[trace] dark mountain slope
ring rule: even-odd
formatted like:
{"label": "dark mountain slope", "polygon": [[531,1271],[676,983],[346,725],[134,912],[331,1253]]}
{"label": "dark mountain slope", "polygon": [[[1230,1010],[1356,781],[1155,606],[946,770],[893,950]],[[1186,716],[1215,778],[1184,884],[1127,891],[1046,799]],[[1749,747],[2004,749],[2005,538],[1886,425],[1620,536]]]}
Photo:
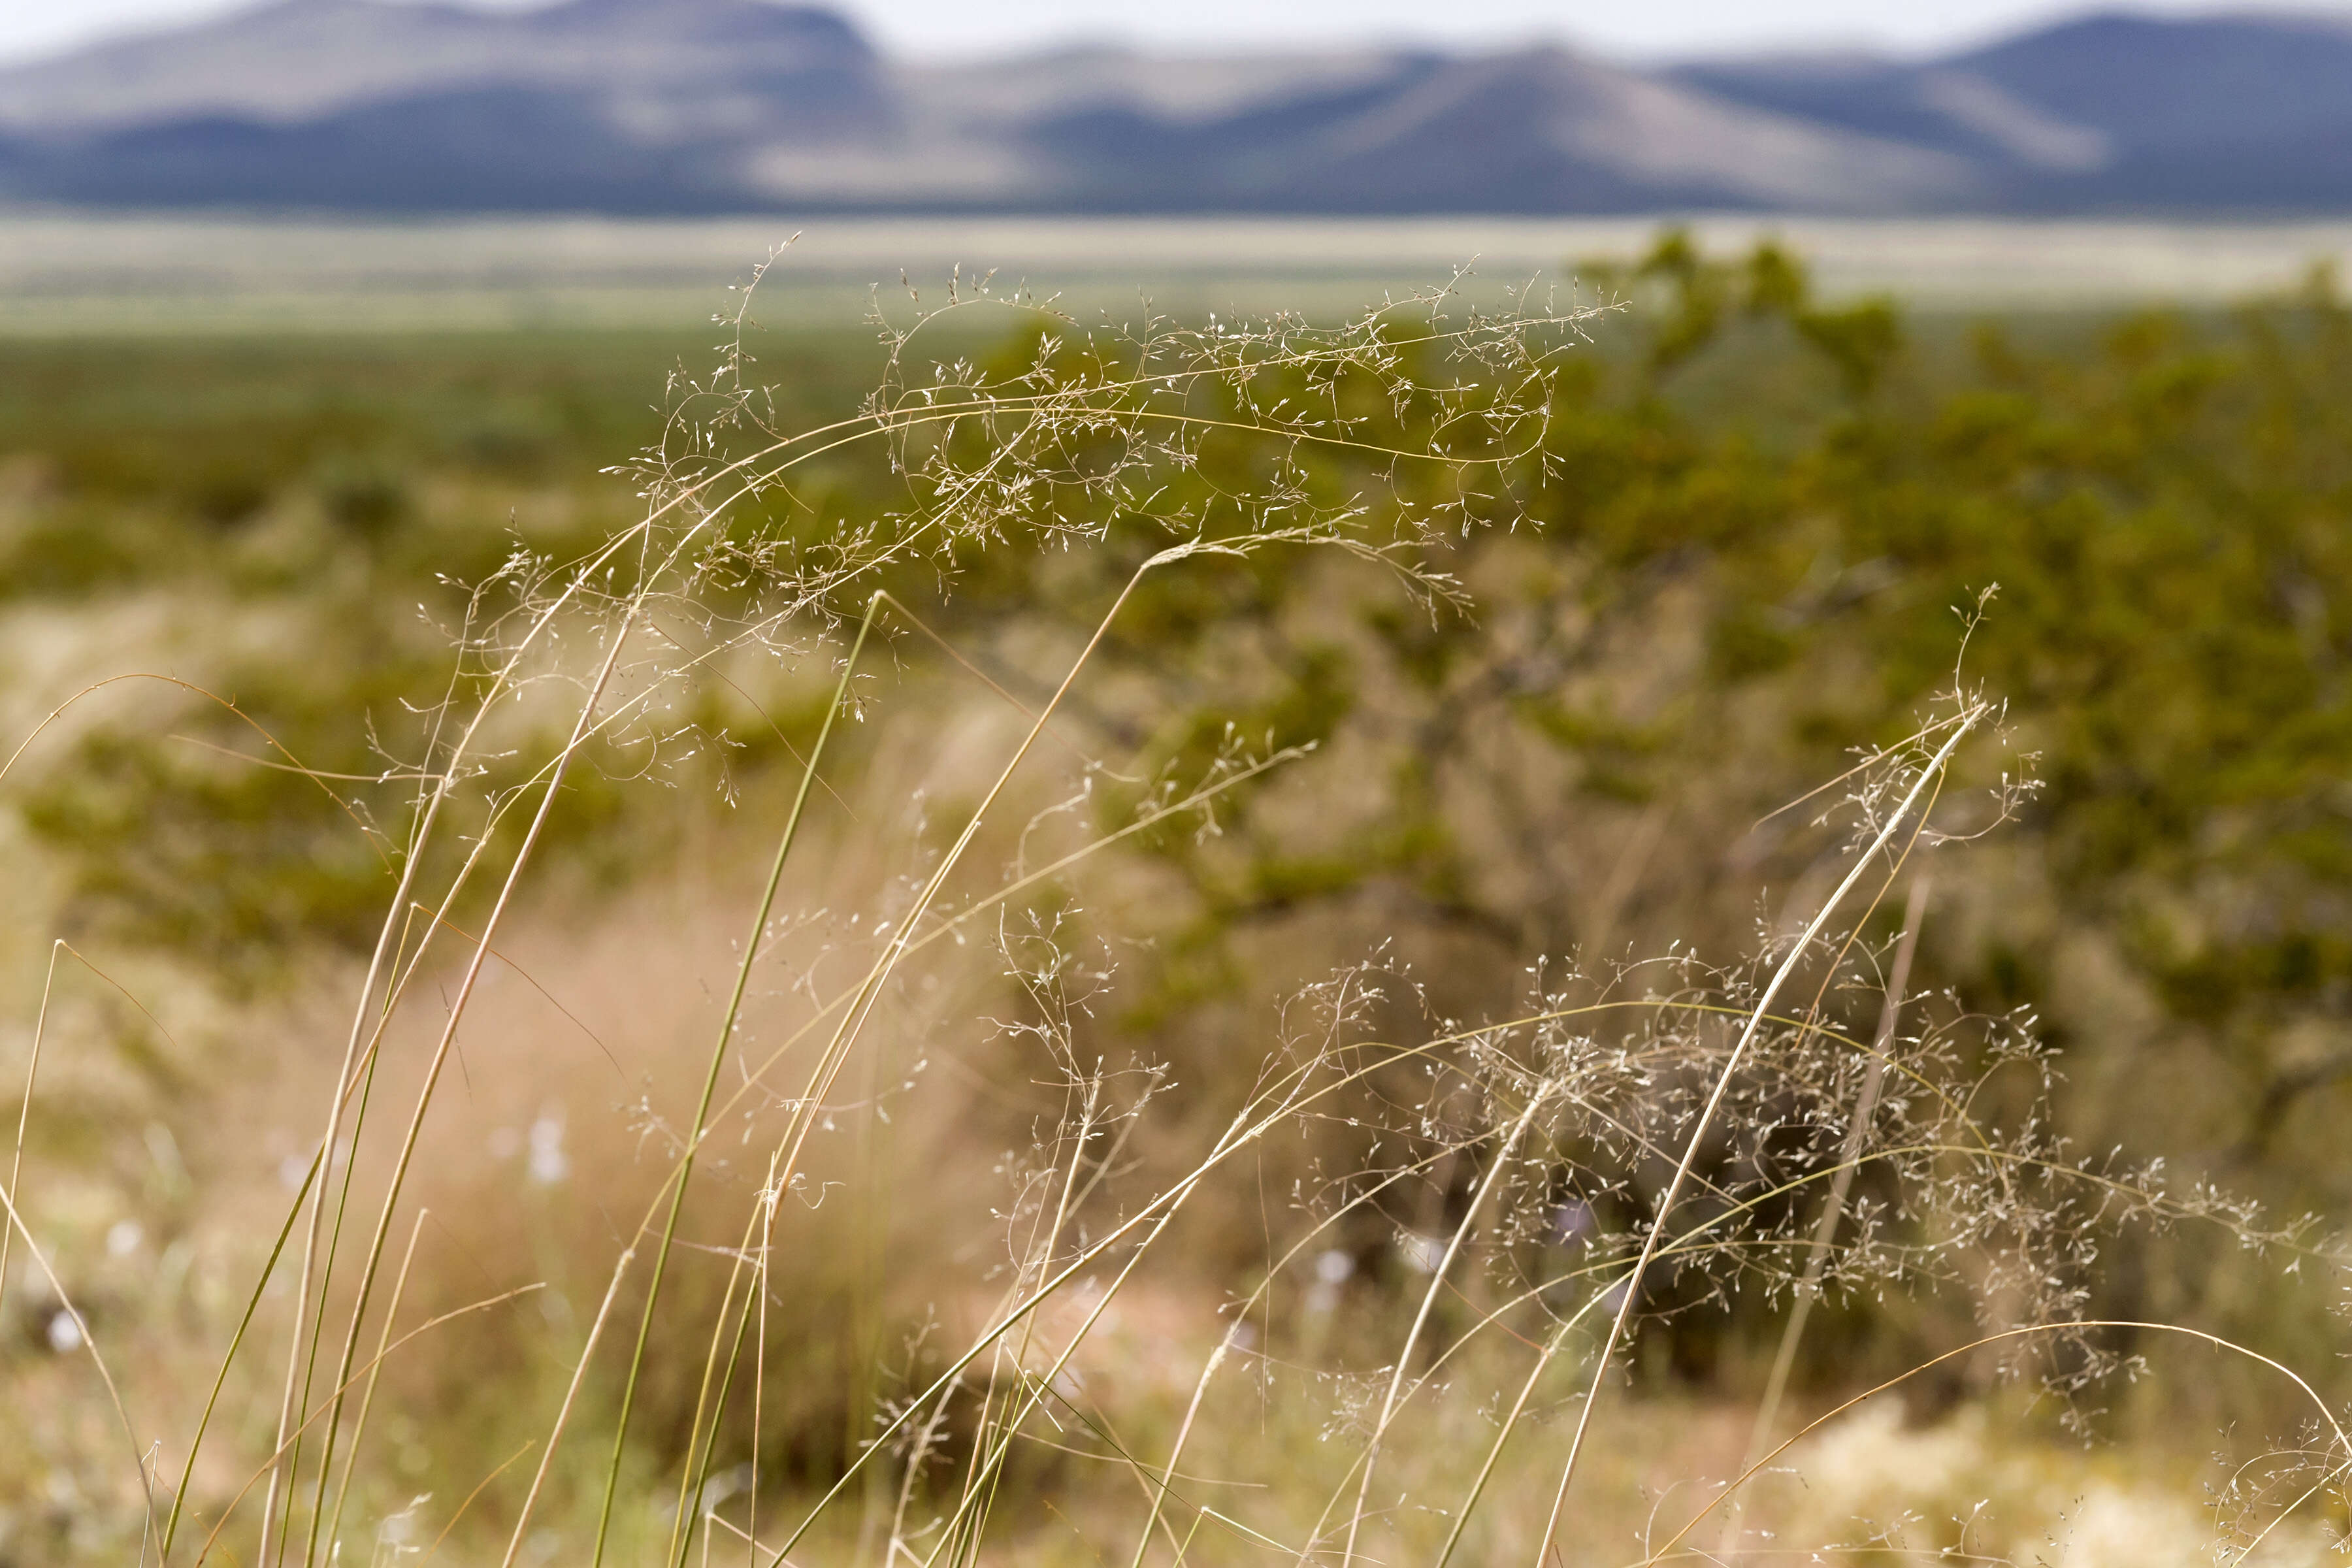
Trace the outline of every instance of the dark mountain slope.
{"label": "dark mountain slope", "polygon": [[2063,25],[1919,67],[1853,57],[1726,62],[1681,68],[1675,79],[1742,103],[1976,159],[2006,209],[2053,212],[2152,211],[2227,214],[2352,211],[2352,27],[2318,20],[2276,17],[2171,20],[2109,14]]}
{"label": "dark mountain slope", "polygon": [[88,204],[173,206],[198,199],[223,205],[400,212],[466,210],[724,210],[740,204],[733,191],[704,194],[692,152],[641,145],[616,135],[592,94],[499,85],[419,95],[289,125],[210,116],[112,132],[37,164],[42,195]]}
{"label": "dark mountain slope", "polygon": [[1555,47],[1464,58],[1401,50],[1171,60],[1104,48],[954,68],[895,66],[833,12],[761,0],[566,0],[529,13],[365,0],[280,0],[224,20],[0,72],[0,196],[96,204],[433,210],[1588,213],[1711,208],[1863,214],[2008,211],[2305,214],[2352,211],[2352,29],[2297,19],[2092,17],[1923,65],[1848,56],[1714,62],[1645,73]]}
{"label": "dark mountain slope", "polygon": [[1023,131],[1076,180],[1070,195],[1084,205],[1340,212],[1627,212],[1673,205],[1917,210],[1969,195],[1970,171],[1958,161],[1733,104],[1558,49],[1465,60],[1404,56],[1381,81],[1280,101],[1206,121],[1171,120],[1113,107],[1034,122]]}
{"label": "dark mountain slope", "polygon": [[294,124],[366,105],[490,87],[586,92],[609,104],[639,135],[672,141],[796,119],[798,100],[827,79],[862,101],[866,117],[846,124],[870,130],[882,64],[864,38],[830,10],[745,0],[572,0],[529,12],[489,12],[450,4],[382,4],[375,0],[278,0],[205,26],[105,44],[64,58],[0,71],[0,124],[58,136],[213,117]]}
{"label": "dark mountain slope", "polygon": [[2352,27],[2314,20],[2272,18],[2162,20],[2111,14],[2051,28],[1958,58],[1949,68],[1981,77],[2019,100],[2110,138],[2119,154],[2294,142],[2342,123],[2352,110]]}

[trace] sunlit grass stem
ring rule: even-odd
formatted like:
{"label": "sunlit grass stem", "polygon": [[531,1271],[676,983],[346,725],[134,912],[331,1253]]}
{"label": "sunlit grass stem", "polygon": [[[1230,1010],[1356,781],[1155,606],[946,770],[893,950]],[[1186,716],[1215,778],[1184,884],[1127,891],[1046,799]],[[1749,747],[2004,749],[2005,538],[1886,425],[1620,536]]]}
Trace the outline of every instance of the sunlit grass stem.
{"label": "sunlit grass stem", "polygon": [[796,790],[743,949],[709,1058],[697,1107],[671,1185],[670,1205],[656,1241],[636,1337],[625,1375],[591,1559],[592,1568],[602,1563],[625,1450],[625,1437],[666,1268],[678,1226],[697,1151],[707,1124],[723,1062],[730,1048],[753,969],[761,948],[787,861],[834,725],[848,696],[856,664],[881,603],[879,594],[870,596]]}
{"label": "sunlit grass stem", "polygon": [[1577,1418],[1548,1521],[1533,1558],[1533,1568],[1545,1568],[1604,1382],[1668,1217],[1688,1180],[1700,1151],[1742,1061],[1760,1032],[1773,1001],[1849,894],[1893,839],[1922,797],[1940,777],[1952,754],[1988,710],[1981,704],[1970,707],[1913,781],[1898,806],[1889,814],[1866,847],[1855,855],[1853,865],[1810,921],[1784,960],[1777,966],[1723,1067],[1672,1177],[1657,1203],[1638,1258],[1622,1288],[1622,1297],[1595,1360],[1594,1370]]}

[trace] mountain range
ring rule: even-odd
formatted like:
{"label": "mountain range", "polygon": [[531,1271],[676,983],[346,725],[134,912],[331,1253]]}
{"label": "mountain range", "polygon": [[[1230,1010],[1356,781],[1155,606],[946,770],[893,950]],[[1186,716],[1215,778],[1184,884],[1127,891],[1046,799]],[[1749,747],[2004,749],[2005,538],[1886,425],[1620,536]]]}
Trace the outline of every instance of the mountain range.
{"label": "mountain range", "polygon": [[528,12],[368,0],[278,0],[222,19],[0,70],[0,200],[97,205],[335,210],[362,213],[522,211],[1485,214],[1618,214],[1702,209],[1894,216],[1956,213],[2282,216],[2352,213],[2352,26],[2294,16],[2178,18],[2103,14],[1924,62],[1858,54],[1767,57],[1638,68],[1555,46],[1466,56],[1402,48],[1179,58],[1099,47],[950,66],[891,60],[837,13],[760,0],[566,0]]}

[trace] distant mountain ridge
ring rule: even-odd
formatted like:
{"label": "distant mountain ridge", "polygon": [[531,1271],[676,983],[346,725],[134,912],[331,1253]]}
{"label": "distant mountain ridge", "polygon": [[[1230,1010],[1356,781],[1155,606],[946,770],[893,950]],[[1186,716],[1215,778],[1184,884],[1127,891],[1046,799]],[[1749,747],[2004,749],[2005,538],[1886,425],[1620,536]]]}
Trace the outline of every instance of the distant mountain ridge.
{"label": "distant mountain ridge", "polygon": [[1926,63],[1831,56],[1718,61],[1643,71],[1555,47],[1466,57],[1409,50],[1173,59],[1096,48],[982,65],[920,68],[888,60],[835,12],[762,0],[568,0],[527,13],[366,0],[278,0],[213,23],[0,71],[0,199],[120,205],[282,207],[370,212],[579,210],[646,215],[759,210],[844,211],[1610,214],[1701,208],[1882,215],[1948,213],[2285,215],[2352,212],[2352,28],[2293,16],[2179,19],[2101,15]]}
{"label": "distant mountain ridge", "polygon": [[2000,209],[2020,212],[2146,211],[2191,213],[2342,212],[2352,208],[2352,24],[2284,16],[2171,20],[2106,14],[1916,67],[1866,60],[1777,60],[1684,68],[1670,74],[1687,86],[1759,109],[1966,156],[1988,169]]}

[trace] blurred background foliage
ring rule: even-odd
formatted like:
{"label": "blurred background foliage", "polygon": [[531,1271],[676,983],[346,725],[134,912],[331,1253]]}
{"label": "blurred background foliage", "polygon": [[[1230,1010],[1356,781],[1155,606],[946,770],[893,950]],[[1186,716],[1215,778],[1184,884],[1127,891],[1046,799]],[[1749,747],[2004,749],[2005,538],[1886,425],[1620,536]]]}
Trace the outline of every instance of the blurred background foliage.
{"label": "blurred background foliage", "polygon": [[[1918,975],[1968,1009],[2031,1013],[2065,1053],[2061,1116],[2083,1146],[2116,1143],[2334,1219],[2352,1211],[2352,1172],[2336,1138],[2352,1074],[2352,312],[2329,279],[2228,312],[1909,317],[1887,300],[1822,304],[1788,253],[1710,258],[1671,233],[1636,265],[1583,268],[1586,289],[1625,302],[1572,350],[1541,442],[1494,466],[1490,484],[1419,496],[1472,518],[1443,562],[1469,600],[1418,607],[1371,566],[1267,554],[1147,578],[1069,709],[1072,743],[1105,764],[1093,805],[1106,826],[1125,823],[1145,780],[1197,774],[1230,741],[1318,752],[1226,797],[1216,835],[1190,820],[1136,841],[1119,873],[1151,916],[1107,1030],[1142,1041],[1195,1081],[1256,1063],[1263,1039],[1237,1027],[1282,988],[1386,942],[1445,1016],[1487,1011],[1540,961],[1592,971],[1677,942],[1727,961],[1806,908],[1839,847],[1780,807],[1914,726],[1955,675],[1997,698],[2040,786],[2000,832],[1939,851]],[[707,337],[614,333],[0,342],[0,595],[19,618],[169,601],[200,679],[338,787],[248,760],[271,754],[237,713],[191,701],[161,725],[89,727],[8,804],[58,873],[66,934],[195,956],[247,994],[283,984],[303,956],[367,941],[387,889],[388,856],[363,833],[403,707],[437,693],[466,593],[520,548],[569,556],[636,514],[628,479],[601,471],[662,436],[664,375],[708,361]],[[920,564],[894,583],[969,669],[900,628],[898,663],[989,703],[971,669],[1033,706],[1159,533],[1139,525],[1096,552],[980,552],[943,602]],[[2273,1268],[2126,1238],[2102,1310],[2260,1328],[2284,1360],[2328,1342]],[[611,889],[679,828],[672,793],[585,776],[560,812],[545,858]],[[849,413],[880,363],[870,337],[782,333],[754,345],[787,428]],[[715,747],[692,782],[752,790],[811,736],[823,703],[789,690],[743,710],[714,697]],[[1658,1375],[1736,1393],[1759,1382],[1776,1320],[1760,1305],[1752,1321],[1695,1311],[1659,1325]],[[1935,1336],[1897,1310],[1847,1303],[1808,1344],[1815,1380],[1910,1363]],[[845,459],[802,492],[794,528],[819,531],[896,503],[889,465]],[[1273,460],[1264,442],[1212,440],[1164,505],[1213,518],[1221,488]],[[1010,374],[1036,349],[1027,329],[951,340]],[[1337,495],[1381,458],[1328,449],[1309,455],[1309,482]],[[2224,1405],[2221,1380],[2163,1397]],[[1212,1237],[1244,1269],[1255,1236]]]}

